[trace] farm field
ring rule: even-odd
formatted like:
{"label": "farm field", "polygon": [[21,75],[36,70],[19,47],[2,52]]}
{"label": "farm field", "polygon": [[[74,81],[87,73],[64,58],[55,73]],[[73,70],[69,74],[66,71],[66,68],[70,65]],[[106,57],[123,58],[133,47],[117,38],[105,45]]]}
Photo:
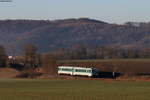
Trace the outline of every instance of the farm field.
{"label": "farm field", "polygon": [[111,81],[91,80],[40,80],[14,79],[1,79],[0,82],[0,100],[150,100],[150,83],[148,82],[140,81],[142,82],[130,81]]}
{"label": "farm field", "polygon": [[60,62],[75,62],[73,63],[78,62],[114,62],[118,61],[129,62],[149,62],[150,60],[149,58],[145,59],[93,59],[89,60],[91,59],[87,60],[60,60]]}

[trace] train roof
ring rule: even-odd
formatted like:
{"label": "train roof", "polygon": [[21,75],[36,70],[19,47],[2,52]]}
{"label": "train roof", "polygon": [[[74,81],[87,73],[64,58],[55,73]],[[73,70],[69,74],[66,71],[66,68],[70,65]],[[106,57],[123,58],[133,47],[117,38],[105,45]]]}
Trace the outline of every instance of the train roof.
{"label": "train roof", "polygon": [[97,68],[91,67],[84,67],[72,66],[58,66],[58,68],[72,68],[85,69],[95,69]]}

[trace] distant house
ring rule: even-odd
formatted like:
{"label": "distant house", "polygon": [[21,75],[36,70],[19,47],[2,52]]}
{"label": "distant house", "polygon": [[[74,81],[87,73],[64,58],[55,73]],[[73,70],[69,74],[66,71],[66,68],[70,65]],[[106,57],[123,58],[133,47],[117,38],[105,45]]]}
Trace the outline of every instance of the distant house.
{"label": "distant house", "polygon": [[8,59],[13,59],[13,56],[8,56]]}

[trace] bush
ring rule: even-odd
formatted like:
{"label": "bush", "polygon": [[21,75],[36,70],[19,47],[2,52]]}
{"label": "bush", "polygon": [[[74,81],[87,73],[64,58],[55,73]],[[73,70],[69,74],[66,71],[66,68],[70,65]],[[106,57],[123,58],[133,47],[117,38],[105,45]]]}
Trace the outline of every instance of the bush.
{"label": "bush", "polygon": [[34,78],[38,77],[42,75],[42,73],[38,72],[32,72],[28,71],[24,71],[15,77],[20,78]]}

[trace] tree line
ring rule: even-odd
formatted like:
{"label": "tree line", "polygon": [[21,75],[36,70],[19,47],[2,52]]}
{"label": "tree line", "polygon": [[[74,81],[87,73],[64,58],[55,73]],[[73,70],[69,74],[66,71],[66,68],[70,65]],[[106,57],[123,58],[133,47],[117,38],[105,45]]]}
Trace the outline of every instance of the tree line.
{"label": "tree line", "polygon": [[124,48],[107,46],[91,46],[93,47],[78,45],[76,46],[75,46],[71,48],[62,48],[54,52],[50,52],[56,56],[58,57],[56,58],[63,59],[110,59],[121,58],[125,59],[130,58],[150,58],[150,48],[137,49],[135,48]]}
{"label": "tree line", "polygon": [[43,54],[38,53],[38,49],[35,45],[31,44],[29,44],[25,46],[23,50],[23,55],[10,58],[8,58],[8,56],[4,47],[2,46],[0,46],[0,67],[12,67],[20,69],[21,68],[25,71],[30,73],[31,75],[42,68],[42,70],[46,73],[52,74],[52,75],[56,74],[57,68],[57,60],[63,60],[70,59],[68,60],[79,59],[106,59],[125,58],[150,58],[150,48],[144,49],[132,49],[134,48],[125,49],[117,47],[96,46],[90,47],[89,47],[81,45],[77,45],[71,48],[62,48],[55,51]]}
{"label": "tree line", "polygon": [[0,66],[1,68],[10,67],[15,68],[15,69],[23,71],[24,76],[25,75],[31,76],[31,77],[35,75],[33,74],[37,74],[38,70],[42,69],[44,73],[52,74],[52,75],[56,74],[56,70],[57,68],[56,63],[56,59],[53,55],[49,53],[43,54],[39,54],[38,51],[37,47],[35,45],[29,44],[25,46],[23,50],[23,55],[21,56],[8,56],[6,52],[4,47],[2,46],[0,46]]}

